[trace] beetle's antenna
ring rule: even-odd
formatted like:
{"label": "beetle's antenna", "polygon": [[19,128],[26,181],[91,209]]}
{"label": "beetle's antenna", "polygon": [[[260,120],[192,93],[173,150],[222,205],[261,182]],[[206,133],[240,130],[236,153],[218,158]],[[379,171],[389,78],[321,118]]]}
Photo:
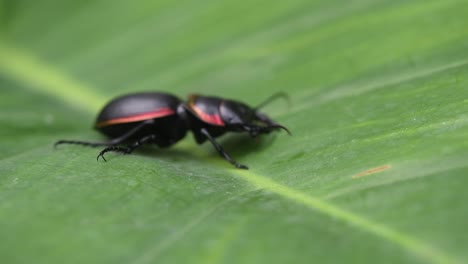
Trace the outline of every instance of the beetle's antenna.
{"label": "beetle's antenna", "polygon": [[284,98],[288,103],[288,107],[290,103],[290,99],[288,95],[284,92],[278,92],[269,97],[253,109],[257,110],[265,106],[275,100],[279,98]]}

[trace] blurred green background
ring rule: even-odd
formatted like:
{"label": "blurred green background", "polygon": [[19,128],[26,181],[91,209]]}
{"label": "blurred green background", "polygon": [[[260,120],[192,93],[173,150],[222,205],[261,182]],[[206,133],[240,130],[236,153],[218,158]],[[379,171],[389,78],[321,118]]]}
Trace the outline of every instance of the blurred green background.
{"label": "blurred green background", "polygon": [[[144,1],[0,0],[0,263],[437,263],[463,263],[468,261],[467,207],[468,167],[468,1],[435,1]],[[51,145],[58,139],[102,140],[102,136],[91,129],[96,113],[113,96],[136,91],[167,91],[184,98],[191,93],[225,96],[254,105],[276,92],[285,91],[291,96],[291,106],[279,101],[265,108],[265,112],[292,131],[292,138],[281,132],[255,141],[239,135],[227,135],[220,141],[239,162],[251,166],[249,171],[236,170],[219,158],[210,145],[197,146],[191,135],[169,151],[147,148],[128,156],[109,154],[107,163],[94,161],[99,149],[76,146],[64,146],[54,150]]]}

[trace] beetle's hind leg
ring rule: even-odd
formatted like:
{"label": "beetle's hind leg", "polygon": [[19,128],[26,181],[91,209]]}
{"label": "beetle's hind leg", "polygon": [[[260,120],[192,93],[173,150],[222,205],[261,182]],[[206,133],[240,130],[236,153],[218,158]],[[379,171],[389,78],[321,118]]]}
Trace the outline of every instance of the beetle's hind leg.
{"label": "beetle's hind leg", "polygon": [[101,158],[105,161],[107,161],[104,156],[105,153],[110,152],[119,152],[124,154],[128,154],[132,153],[135,149],[143,145],[144,144],[154,142],[156,139],[156,135],[153,134],[146,136],[125,147],[117,146],[111,146],[107,147],[101,151],[97,157],[98,161],[100,157]]}
{"label": "beetle's hind leg", "polygon": [[60,140],[54,143],[54,147],[57,147],[58,145],[65,144],[71,144],[87,146],[93,147],[104,146],[108,146],[115,145],[111,142],[113,141],[105,142],[89,142],[85,141],[69,140]]}
{"label": "beetle's hind leg", "polygon": [[87,146],[93,147],[106,146],[113,146],[124,143],[127,140],[138,132],[145,127],[149,125],[151,125],[155,122],[152,120],[148,120],[146,121],[141,123],[130,130],[121,136],[110,140],[111,141],[105,142],[89,142],[85,141],[69,140],[61,140],[57,141],[54,145],[54,147],[56,147],[61,144],[73,144]]}

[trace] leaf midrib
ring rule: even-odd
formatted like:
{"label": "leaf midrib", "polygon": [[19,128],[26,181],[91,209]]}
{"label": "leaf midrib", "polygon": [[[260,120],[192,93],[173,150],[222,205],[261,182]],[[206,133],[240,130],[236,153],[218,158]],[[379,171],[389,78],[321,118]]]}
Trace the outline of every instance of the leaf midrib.
{"label": "leaf midrib", "polygon": [[[235,170],[226,170],[226,173],[234,175],[246,181],[257,188],[267,190],[285,199],[295,202],[315,211],[350,224],[355,227],[374,235],[395,245],[429,262],[436,263],[459,263],[457,259],[420,240],[406,234],[397,231],[383,224],[378,223],[359,215],[341,208],[319,198],[311,196],[293,188],[281,184],[266,176],[251,171]],[[0,71],[6,76],[29,87],[45,94],[53,96],[70,104],[86,112],[94,111],[105,101],[105,97],[97,93],[89,86],[81,83],[55,68],[45,63],[29,52],[5,43],[0,43]],[[184,233],[189,231],[218,208],[216,206],[197,217],[197,221],[192,221],[182,228]],[[426,75],[416,74],[401,78],[395,78],[396,83],[404,82],[440,71],[430,69],[425,71]],[[433,68],[443,70],[459,67],[468,64],[466,59],[461,61]],[[153,254],[159,251],[153,249],[143,254],[143,262],[152,258]],[[168,243],[179,240],[180,235],[175,234],[175,238]]]}

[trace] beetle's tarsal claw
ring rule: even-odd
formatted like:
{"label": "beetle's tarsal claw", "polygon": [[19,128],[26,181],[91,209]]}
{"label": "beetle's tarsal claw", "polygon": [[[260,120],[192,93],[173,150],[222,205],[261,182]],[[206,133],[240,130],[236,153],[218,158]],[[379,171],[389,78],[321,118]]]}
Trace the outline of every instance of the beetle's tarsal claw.
{"label": "beetle's tarsal claw", "polygon": [[107,161],[104,156],[103,154],[99,154],[96,159],[98,162],[101,157],[106,163]]}

